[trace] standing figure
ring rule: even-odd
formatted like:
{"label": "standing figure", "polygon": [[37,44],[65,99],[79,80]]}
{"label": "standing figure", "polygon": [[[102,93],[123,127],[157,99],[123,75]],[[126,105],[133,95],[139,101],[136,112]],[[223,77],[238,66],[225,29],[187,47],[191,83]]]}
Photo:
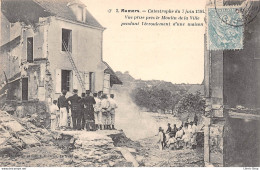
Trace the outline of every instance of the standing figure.
{"label": "standing figure", "polygon": [[93,94],[96,104],[94,106],[94,111],[95,125],[96,129],[100,128],[99,127],[100,121],[99,123],[100,119],[100,114],[99,116],[100,112],[101,108],[100,110],[101,101],[98,97],[98,94],[96,93]]}
{"label": "standing figure", "polygon": [[[84,106],[84,102],[83,104],[82,100],[79,101],[80,104],[81,112],[80,116],[81,120],[81,129],[84,130],[86,123],[84,116],[84,111],[85,113]],[[81,99],[85,98],[86,93],[82,93],[81,95]]]}
{"label": "standing figure", "polygon": [[171,132],[170,136],[171,136],[175,137],[176,133],[177,133],[178,129],[175,123],[174,126]]}
{"label": "standing figure", "polygon": [[94,113],[94,109],[93,105],[96,104],[95,99],[94,101],[94,97],[90,96],[90,91],[88,90],[86,90],[86,97],[81,99],[80,102],[81,103],[84,105],[84,118],[86,122],[86,130],[89,131],[94,131],[95,129]]}
{"label": "standing figure", "polygon": [[53,104],[50,106],[51,120],[51,130],[55,130],[57,128],[58,124],[59,123],[57,118],[59,111],[59,109],[57,105],[57,100],[53,100]]}
{"label": "standing figure", "polygon": [[97,95],[97,98],[100,100],[99,109],[100,110],[98,116],[99,129],[102,130],[103,126],[102,128],[103,124],[103,117],[101,109],[102,109],[101,106],[101,101],[103,93],[103,91],[99,91]]}
{"label": "standing figure", "polygon": [[168,123],[168,129],[167,127],[166,133],[170,133],[172,130],[171,125],[172,124]]}
{"label": "standing figure", "polygon": [[68,111],[69,113],[68,107],[68,103],[65,96],[66,96],[67,92],[68,91],[64,90],[63,89],[62,94],[58,99],[58,107],[60,111],[60,128],[63,130],[65,130],[68,125]]}
{"label": "standing figure", "polygon": [[197,143],[197,133],[198,131],[196,123],[195,122],[192,126],[192,130],[191,143],[192,149],[196,149]]}
{"label": "standing figure", "polygon": [[110,106],[110,104],[107,98],[107,95],[105,94],[102,95],[101,104],[102,119],[102,123],[104,126],[104,130],[109,128],[109,124],[110,114],[108,110]]}
{"label": "standing figure", "polygon": [[191,129],[189,128],[189,124],[187,123],[185,123],[184,129],[184,133],[183,140],[185,144],[185,148],[190,148],[191,134]]}
{"label": "standing figure", "polygon": [[176,133],[175,137],[176,139],[176,148],[179,149],[182,145],[182,140],[184,133],[183,128],[182,130],[182,126],[181,125]]}
{"label": "standing figure", "polygon": [[166,142],[165,135],[162,128],[160,126],[159,128],[158,141],[159,145],[159,149],[162,150],[164,149]]}
{"label": "standing figure", "polygon": [[111,121],[110,122],[112,126],[112,129],[115,130],[115,110],[117,107],[117,105],[114,99],[114,94],[110,94],[110,100],[109,98],[110,107],[110,111]]}
{"label": "standing figure", "polygon": [[73,90],[73,95],[71,96],[67,99],[68,103],[70,103],[71,113],[73,129],[76,130],[76,129],[80,130],[81,128],[80,113],[81,115],[80,109],[81,111],[79,100],[81,99],[78,95],[78,90],[76,89]]}
{"label": "standing figure", "polygon": [[170,138],[171,137],[170,134],[172,130],[170,123],[168,123],[168,127],[166,131],[166,140],[167,142]]}

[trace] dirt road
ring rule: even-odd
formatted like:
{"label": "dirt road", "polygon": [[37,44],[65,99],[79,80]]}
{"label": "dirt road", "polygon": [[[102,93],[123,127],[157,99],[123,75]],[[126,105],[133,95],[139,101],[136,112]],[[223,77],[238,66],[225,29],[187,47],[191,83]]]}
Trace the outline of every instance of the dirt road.
{"label": "dirt road", "polygon": [[152,167],[200,167],[204,166],[203,159],[203,152],[202,148],[198,148],[194,150],[190,149],[174,150],[172,150],[167,149],[160,151],[157,142],[157,137],[151,137],[142,140],[138,140],[143,147],[144,148],[139,151],[144,153],[145,159],[143,160],[145,165],[145,166]]}

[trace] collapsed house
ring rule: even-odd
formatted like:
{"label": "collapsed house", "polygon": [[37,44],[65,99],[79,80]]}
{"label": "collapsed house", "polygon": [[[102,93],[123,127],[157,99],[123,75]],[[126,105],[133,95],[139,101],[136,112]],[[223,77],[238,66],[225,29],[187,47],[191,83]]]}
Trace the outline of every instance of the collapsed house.
{"label": "collapsed house", "polygon": [[[207,50],[206,41],[205,42],[205,52],[204,59],[205,63],[204,80],[205,94],[206,100],[204,138],[204,159],[205,163],[209,163],[215,166],[243,166],[245,167],[260,166],[260,130],[260,54],[260,31],[260,14],[254,13],[254,18],[245,24],[243,25],[244,31],[244,40],[243,49],[237,50],[217,50],[213,51]],[[208,1],[208,6],[241,5],[244,1],[235,1],[228,0],[224,1]],[[260,1],[249,1],[252,11],[260,8]],[[218,3],[217,5],[213,3]]]}
{"label": "collapsed house", "polygon": [[15,103],[16,107],[20,105],[28,112],[36,112],[39,103],[49,103],[60,96],[62,90],[67,90],[70,96],[73,89],[78,89],[80,94],[86,90],[93,92],[103,91],[105,93],[109,94],[113,84],[122,84],[112,69],[103,59],[102,49],[103,43],[103,31],[105,30],[89,12],[84,4],[77,0],[74,1],[68,0],[1,0],[1,46],[0,50],[1,74],[0,80],[1,86],[1,101],[5,103]]}

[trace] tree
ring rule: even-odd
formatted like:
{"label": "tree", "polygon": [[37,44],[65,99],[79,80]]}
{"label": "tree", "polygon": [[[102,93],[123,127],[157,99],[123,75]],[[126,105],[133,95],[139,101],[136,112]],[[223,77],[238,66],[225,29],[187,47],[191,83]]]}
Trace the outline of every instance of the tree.
{"label": "tree", "polygon": [[201,96],[200,92],[196,92],[196,94],[191,94],[193,93],[186,94],[182,97],[178,103],[175,108],[175,111],[179,114],[186,112],[192,112],[200,114],[202,114],[204,113],[205,103],[204,99]]}
{"label": "tree", "polygon": [[132,97],[134,101],[138,106],[147,108],[148,110],[152,112],[156,112],[160,110],[166,113],[166,109],[167,110],[171,109],[172,105],[171,99],[172,97],[171,92],[168,90],[163,89],[159,89],[156,87],[150,87],[152,88],[146,87],[148,88],[138,88],[134,90],[133,89]]}
{"label": "tree", "polygon": [[170,101],[169,100],[170,105],[169,103],[169,108],[171,111],[173,115],[174,111],[174,110],[179,101],[182,97],[182,95],[178,93],[174,94],[171,94]]}

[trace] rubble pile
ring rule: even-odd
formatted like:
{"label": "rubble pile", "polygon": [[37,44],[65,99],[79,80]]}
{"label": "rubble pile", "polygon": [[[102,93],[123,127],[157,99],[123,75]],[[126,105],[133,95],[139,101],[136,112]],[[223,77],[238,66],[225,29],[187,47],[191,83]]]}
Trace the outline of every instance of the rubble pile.
{"label": "rubble pile", "polygon": [[27,147],[39,146],[41,143],[31,132],[26,129],[12,116],[6,112],[1,110],[0,115],[0,154],[16,154],[21,150]]}
{"label": "rubble pile", "polygon": [[65,166],[76,167],[89,166],[96,167],[133,166],[132,162],[128,162],[122,155],[121,151],[113,144],[122,145],[122,143],[127,143],[128,139],[122,131],[112,130],[114,131],[98,131],[94,132],[80,131],[50,131],[46,129],[41,122],[41,117],[36,115],[32,115],[21,118],[15,117],[4,111],[0,111],[0,154],[2,158],[0,164],[7,166]]}
{"label": "rubble pile", "polygon": [[[145,165],[148,158],[147,158],[149,151],[143,148],[143,147],[140,143],[127,138],[123,131],[117,130],[108,130],[91,132],[83,130],[79,131],[67,130],[69,131],[53,131],[47,130],[43,124],[42,117],[37,114],[27,115],[22,118],[18,118],[11,115],[4,111],[0,111],[0,157],[1,155],[0,163],[4,166],[47,167],[51,166],[54,167],[58,166],[77,167],[121,167],[144,166],[154,166],[154,163],[149,164]],[[157,153],[159,149],[155,149]]]}
{"label": "rubble pile", "polygon": [[70,139],[70,144],[73,144],[74,148],[71,152],[71,156],[65,161],[65,163],[70,164],[73,162],[75,166],[86,166],[105,167],[110,166],[108,167],[119,166],[132,166],[131,162],[127,162],[118,150],[118,149],[114,147],[113,140],[107,135],[114,134],[112,135],[117,135],[119,136],[124,135],[123,132],[119,131],[98,131],[98,133],[94,132],[80,131],[64,131],[58,136],[67,136],[69,135],[74,137]]}

